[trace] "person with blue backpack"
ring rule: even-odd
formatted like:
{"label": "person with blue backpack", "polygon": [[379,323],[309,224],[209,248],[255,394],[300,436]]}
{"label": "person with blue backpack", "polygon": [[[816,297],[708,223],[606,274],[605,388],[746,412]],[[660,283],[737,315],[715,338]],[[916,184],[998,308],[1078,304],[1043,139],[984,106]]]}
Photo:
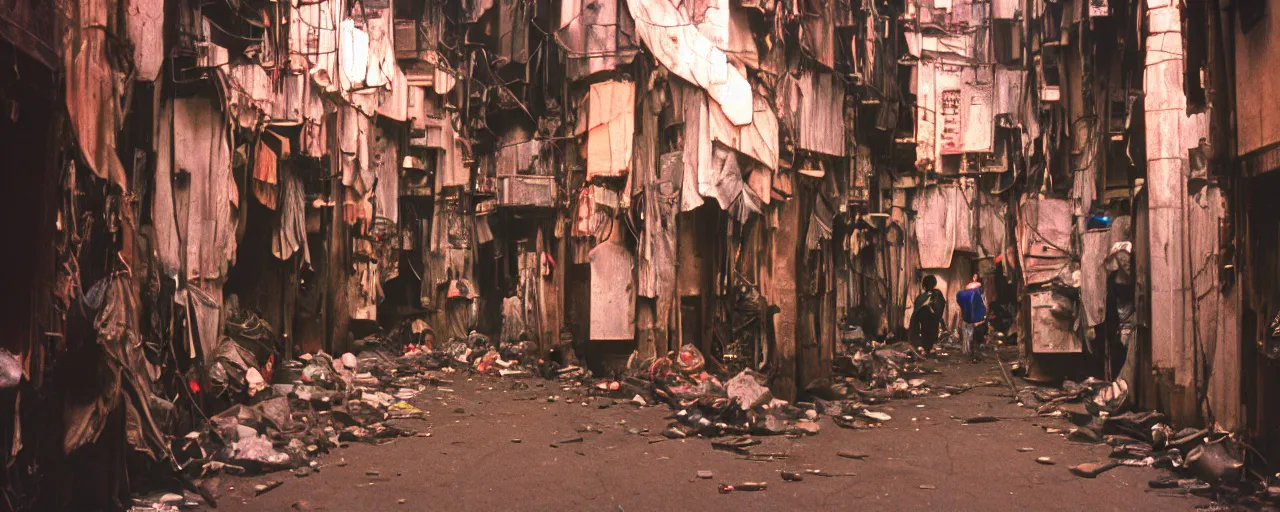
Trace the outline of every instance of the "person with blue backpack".
{"label": "person with blue backpack", "polygon": [[964,323],[962,335],[964,353],[968,354],[974,361],[978,359],[977,349],[985,342],[987,327],[987,309],[984,298],[982,285],[976,273],[969,284],[956,294],[956,300],[961,310],[961,318]]}

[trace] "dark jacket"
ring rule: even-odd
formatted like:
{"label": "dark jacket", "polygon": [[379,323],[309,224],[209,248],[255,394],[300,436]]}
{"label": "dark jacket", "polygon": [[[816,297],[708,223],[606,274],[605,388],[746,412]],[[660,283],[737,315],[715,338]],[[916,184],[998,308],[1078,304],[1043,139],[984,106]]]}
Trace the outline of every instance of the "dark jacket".
{"label": "dark jacket", "polygon": [[946,308],[946,303],[944,295],[938,289],[933,289],[922,292],[915,300],[913,316],[919,320],[924,321],[937,321],[941,319],[942,315]]}

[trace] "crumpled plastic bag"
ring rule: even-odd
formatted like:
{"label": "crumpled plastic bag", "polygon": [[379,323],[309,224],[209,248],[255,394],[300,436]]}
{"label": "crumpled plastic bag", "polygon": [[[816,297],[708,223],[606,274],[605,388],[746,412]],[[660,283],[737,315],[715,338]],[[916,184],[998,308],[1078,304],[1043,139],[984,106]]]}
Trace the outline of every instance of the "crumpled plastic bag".
{"label": "crumpled plastic bag", "polygon": [[[1105,412],[1109,415],[1113,415],[1123,411],[1127,408],[1130,394],[1127,382],[1123,379],[1118,378],[1112,383],[1101,382],[1100,385],[1092,386],[1095,390],[1094,395],[1085,404],[1087,410],[1094,416],[1098,416],[1100,412]],[[1091,384],[1087,380],[1086,385]]]}
{"label": "crumpled plastic bag", "polygon": [[21,361],[18,356],[0,347],[0,389],[7,389],[18,385],[24,375]]}
{"label": "crumpled plastic bag", "polygon": [[304,382],[310,383],[318,386],[331,389],[335,387],[336,383],[336,375],[333,368],[333,358],[322,351],[315,353],[307,363],[302,372]]}
{"label": "crumpled plastic bag", "polygon": [[231,444],[232,459],[238,461],[253,461],[268,465],[277,466],[286,465],[290,459],[288,454],[278,451],[274,448],[272,443],[267,437],[259,435],[243,438]]}
{"label": "crumpled plastic bag", "polygon": [[705,360],[701,352],[693,344],[686,344],[680,348],[675,365],[682,373],[696,373],[702,371],[705,365]]}

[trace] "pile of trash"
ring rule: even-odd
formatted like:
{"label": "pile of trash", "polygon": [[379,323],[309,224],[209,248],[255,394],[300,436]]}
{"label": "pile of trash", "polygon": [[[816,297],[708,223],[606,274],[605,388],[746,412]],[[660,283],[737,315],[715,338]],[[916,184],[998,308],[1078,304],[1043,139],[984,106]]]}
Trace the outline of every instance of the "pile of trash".
{"label": "pile of trash", "polygon": [[1272,493],[1280,495],[1275,484],[1266,477],[1248,472],[1245,465],[1246,446],[1228,434],[1205,429],[1185,428],[1174,431],[1163,413],[1151,411],[1141,412],[1130,410],[1132,403],[1128,383],[1122,379],[1111,382],[1091,378],[1080,383],[1065,381],[1061,389],[1033,386],[1024,387],[1017,395],[1018,404],[1035,410],[1039,416],[1063,417],[1074,426],[1066,429],[1044,427],[1048,432],[1062,434],[1072,441],[1111,445],[1110,460],[1080,464],[1070,468],[1072,473],[1085,478],[1093,478],[1102,473],[1121,466],[1152,467],[1170,470],[1176,474],[1149,481],[1152,489],[1166,489],[1224,500],[1241,501]]}
{"label": "pile of trash", "polygon": [[880,343],[867,339],[858,326],[842,331],[841,341],[833,361],[833,374],[840,380],[830,385],[830,389],[819,389],[820,383],[816,383],[806,389],[810,394],[828,399],[846,399],[852,397],[867,403],[876,404],[895,399],[911,398],[935,393],[951,395],[962,393],[968,390],[969,386],[945,386],[936,388],[928,383],[924,376],[938,373],[935,362],[925,357],[906,341]]}
{"label": "pile of trash", "polygon": [[[450,360],[444,353],[415,350],[401,355],[377,338],[362,340],[359,355],[347,353],[336,358],[322,352],[286,362],[273,371],[269,386],[255,366],[240,374],[228,372],[227,376],[244,375],[244,379],[228,378],[229,389],[243,388],[250,398],[211,417],[205,428],[191,432],[175,442],[175,461],[190,477],[204,477],[217,473],[244,475],[294,469],[302,477],[315,467],[314,456],[350,442],[383,443],[393,438],[416,435],[417,429],[401,420],[421,419],[426,413],[407,402],[428,387],[450,383],[445,377]],[[228,359],[221,359],[224,369],[238,370]]]}
{"label": "pile of trash", "polygon": [[663,436],[674,439],[697,436],[712,437],[755,435],[812,435],[821,431],[817,419],[824,414],[832,416],[838,425],[857,428],[873,427],[889,419],[889,415],[869,410],[856,399],[857,394],[849,386],[841,396],[831,396],[829,383],[819,387],[828,392],[811,402],[792,402],[774,397],[768,386],[768,377],[752,369],[743,370],[726,381],[707,371],[707,361],[696,347],[686,344],[672,357],[663,356],[643,359],[634,354],[627,364],[628,376],[619,380],[598,380],[591,389],[593,393],[618,398],[629,398],[631,403],[641,406],[658,403],[667,404],[675,411]]}
{"label": "pile of trash", "polygon": [[[451,340],[443,344],[438,352],[447,356],[449,364],[455,369],[469,368],[481,374],[517,378],[534,376],[533,369],[538,362],[538,347],[536,343],[526,340],[509,342],[505,341],[494,344],[489,337],[473,331],[465,338]],[[428,348],[422,348],[425,353],[437,353]]]}

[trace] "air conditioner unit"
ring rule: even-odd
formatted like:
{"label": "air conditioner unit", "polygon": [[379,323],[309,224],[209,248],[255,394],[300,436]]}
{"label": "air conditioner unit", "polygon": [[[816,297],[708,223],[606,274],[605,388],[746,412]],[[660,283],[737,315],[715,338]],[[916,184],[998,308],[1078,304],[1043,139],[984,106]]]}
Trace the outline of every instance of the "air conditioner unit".
{"label": "air conditioner unit", "polygon": [[497,196],[499,205],[506,207],[554,207],[556,203],[557,189],[556,178],[552,176],[529,176],[507,176],[498,178],[499,182]]}

